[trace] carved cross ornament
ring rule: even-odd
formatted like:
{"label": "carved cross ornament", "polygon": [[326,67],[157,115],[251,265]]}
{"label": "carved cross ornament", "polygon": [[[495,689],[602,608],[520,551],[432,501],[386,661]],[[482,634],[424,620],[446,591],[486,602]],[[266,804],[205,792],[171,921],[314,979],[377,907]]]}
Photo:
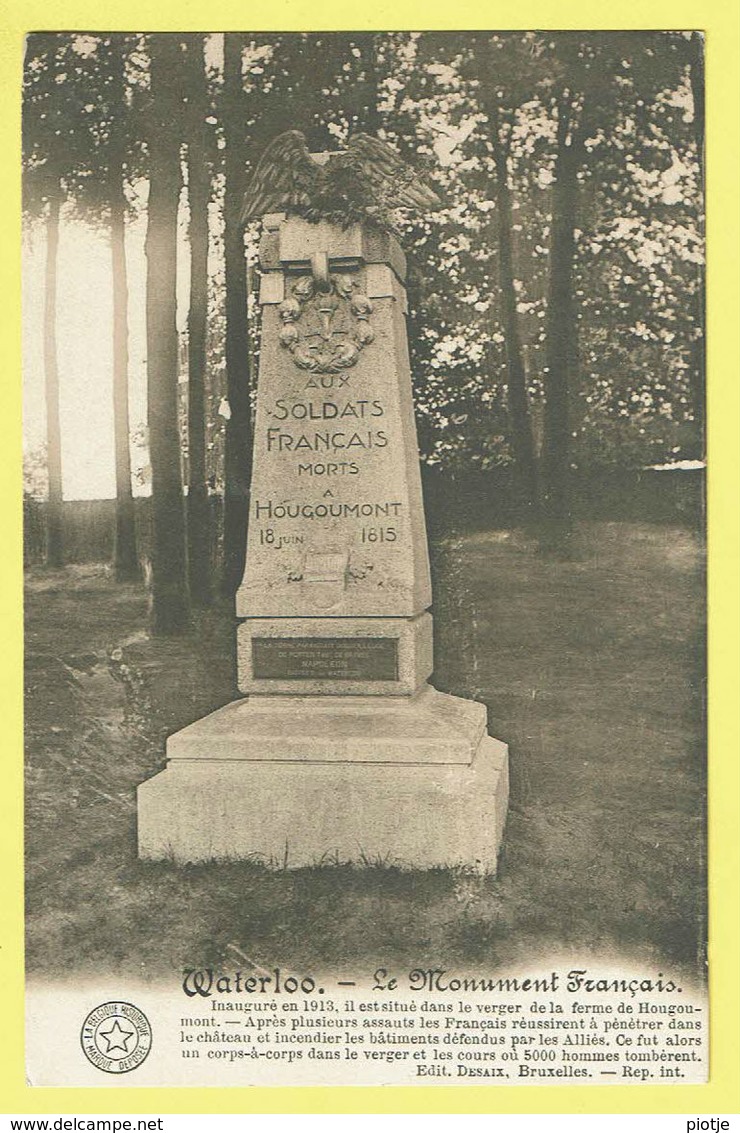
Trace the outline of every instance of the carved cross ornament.
{"label": "carved cross ornament", "polygon": [[362,349],[374,340],[374,333],[369,321],[373,306],[368,297],[359,292],[357,279],[348,273],[332,274],[327,271],[324,275],[315,272],[301,277],[289,287],[289,296],[278,306],[282,325],[279,338],[282,346],[291,353],[295,365],[301,369],[317,373],[335,373],[354,366]]}

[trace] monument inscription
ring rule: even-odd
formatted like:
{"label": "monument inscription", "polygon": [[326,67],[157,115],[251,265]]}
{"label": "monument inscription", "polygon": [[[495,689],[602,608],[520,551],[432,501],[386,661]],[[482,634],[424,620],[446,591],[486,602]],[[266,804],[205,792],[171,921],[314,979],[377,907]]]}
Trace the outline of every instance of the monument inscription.
{"label": "monument inscription", "polygon": [[307,679],[360,680],[396,680],[398,676],[398,643],[396,639],[382,638],[256,638],[252,639],[252,665],[255,678],[287,680]]}

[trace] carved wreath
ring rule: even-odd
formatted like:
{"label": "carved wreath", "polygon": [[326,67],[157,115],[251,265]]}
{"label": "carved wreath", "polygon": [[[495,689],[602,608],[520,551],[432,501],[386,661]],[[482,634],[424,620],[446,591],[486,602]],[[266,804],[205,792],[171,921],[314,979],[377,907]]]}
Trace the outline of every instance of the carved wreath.
{"label": "carved wreath", "polygon": [[367,296],[358,292],[358,282],[353,276],[346,274],[329,274],[323,286],[311,276],[302,276],[290,287],[290,296],[279,305],[279,313],[283,324],[279,337],[281,345],[291,353],[294,363],[301,369],[319,373],[335,373],[354,366],[362,349],[374,340],[374,333],[369,323],[373,307]]}

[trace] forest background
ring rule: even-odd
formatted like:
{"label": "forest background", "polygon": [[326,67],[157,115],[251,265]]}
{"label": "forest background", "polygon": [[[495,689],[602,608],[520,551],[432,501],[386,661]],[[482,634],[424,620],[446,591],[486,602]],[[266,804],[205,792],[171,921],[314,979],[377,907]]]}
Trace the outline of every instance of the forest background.
{"label": "forest background", "polygon": [[[252,411],[258,364],[259,311],[255,296],[257,224],[242,233],[237,219],[246,180],[267,143],[284,129],[302,128],[314,148],[339,148],[353,130],[379,134],[427,171],[445,205],[432,215],[401,218],[399,235],[411,261],[409,334],[421,457],[431,484],[459,484],[458,496],[485,511],[490,498],[550,550],[567,551],[575,501],[653,466],[687,470],[702,464],[704,423],[703,256],[703,43],[698,33],[341,33],[314,34],[137,35],[39,34],[28,37],[24,89],[24,205],[29,257],[43,258],[43,308],[35,328],[42,337],[44,442],[28,428],[24,483],[29,556],[55,566],[76,555],[63,475],[81,435],[101,432],[101,418],[85,410],[85,387],[111,399],[109,459],[115,470],[114,565],[120,581],[147,571],[154,633],[178,633],[187,626],[190,608],[233,593],[242,571],[248,506]],[[65,322],[58,313],[76,287],[58,265],[66,228],[80,247],[80,271],[90,262],[85,233],[106,248],[111,317],[95,328],[106,350],[64,357]],[[144,234],[146,267],[136,259],[137,233]],[[134,495],[151,495],[143,523]],[[144,348],[140,359],[131,348],[138,325]]]}

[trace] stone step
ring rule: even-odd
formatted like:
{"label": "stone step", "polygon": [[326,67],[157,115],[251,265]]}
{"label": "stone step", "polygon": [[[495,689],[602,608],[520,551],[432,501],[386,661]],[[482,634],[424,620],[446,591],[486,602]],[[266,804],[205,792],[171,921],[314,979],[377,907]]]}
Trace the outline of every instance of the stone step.
{"label": "stone step", "polygon": [[385,697],[254,697],[233,702],[170,737],[166,752],[170,762],[200,761],[343,762],[470,765],[486,729],[486,706],[448,695],[427,686],[413,698]]}

